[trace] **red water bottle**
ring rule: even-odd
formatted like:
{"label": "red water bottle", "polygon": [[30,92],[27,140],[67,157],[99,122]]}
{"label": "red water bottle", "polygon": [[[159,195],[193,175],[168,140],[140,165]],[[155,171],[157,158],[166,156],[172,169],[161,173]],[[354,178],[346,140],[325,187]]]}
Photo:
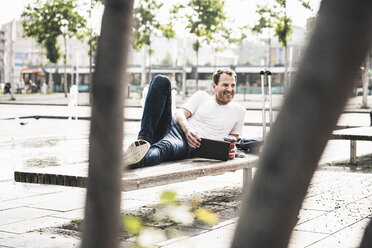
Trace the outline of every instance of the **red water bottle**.
{"label": "red water bottle", "polygon": [[224,141],[230,142],[230,153],[232,149],[234,149],[236,143],[236,139],[237,140],[235,136],[231,135],[226,136],[224,137]]}

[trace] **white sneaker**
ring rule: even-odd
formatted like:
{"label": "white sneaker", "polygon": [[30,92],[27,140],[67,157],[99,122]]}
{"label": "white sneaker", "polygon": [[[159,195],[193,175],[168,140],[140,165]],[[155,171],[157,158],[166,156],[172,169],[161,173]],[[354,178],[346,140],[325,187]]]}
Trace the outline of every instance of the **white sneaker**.
{"label": "white sneaker", "polygon": [[124,154],[124,167],[135,164],[139,162],[144,158],[148,151],[150,147],[150,143],[144,140],[137,140],[128,146],[128,147]]}

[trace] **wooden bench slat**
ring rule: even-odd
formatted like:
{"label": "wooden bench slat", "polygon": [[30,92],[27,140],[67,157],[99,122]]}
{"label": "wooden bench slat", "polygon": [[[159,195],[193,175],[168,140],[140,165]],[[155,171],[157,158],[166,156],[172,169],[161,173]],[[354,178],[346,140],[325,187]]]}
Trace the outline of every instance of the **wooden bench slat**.
{"label": "wooden bench slat", "polygon": [[343,129],[332,132],[331,139],[335,139],[350,140],[350,165],[355,165],[356,163],[356,142],[357,140],[362,141],[372,141],[372,126],[368,126],[366,127],[362,127]]}
{"label": "wooden bench slat", "polygon": [[[193,158],[177,161],[166,162],[156,166],[124,172],[122,180],[122,191],[128,191],[179,182],[186,181],[198,178],[204,176],[213,176],[222,174],[228,172],[243,169],[251,169],[257,165],[258,156],[248,154],[243,158],[237,158],[227,161],[220,161],[211,159]],[[79,187],[86,187],[88,168],[88,164],[79,164],[77,165],[72,165],[49,168],[27,169],[15,171],[14,178],[16,182],[22,182],[44,184]]]}

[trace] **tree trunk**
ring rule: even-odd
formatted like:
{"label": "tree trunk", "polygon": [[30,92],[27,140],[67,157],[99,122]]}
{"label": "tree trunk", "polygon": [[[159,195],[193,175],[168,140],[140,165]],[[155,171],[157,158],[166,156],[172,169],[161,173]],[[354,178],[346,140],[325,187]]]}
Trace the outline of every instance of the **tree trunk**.
{"label": "tree trunk", "polygon": [[149,66],[148,79],[148,83],[150,83],[152,79],[152,63],[151,58],[152,60],[151,48],[151,44],[150,42],[148,54],[149,54]]}
{"label": "tree trunk", "polygon": [[268,41],[268,51],[269,49],[268,54],[268,70],[272,69],[271,68],[271,39],[269,36]]}
{"label": "tree trunk", "polygon": [[288,75],[288,59],[287,46],[288,45],[284,46],[284,93],[287,94],[289,90]]}
{"label": "tree trunk", "polygon": [[196,54],[196,64],[195,79],[195,91],[198,91],[199,88],[198,87],[199,74],[198,73],[198,56],[199,54],[197,49]]}
{"label": "tree trunk", "polygon": [[52,92],[53,92],[54,83],[53,80],[52,68],[53,67],[49,66],[49,75],[48,79],[49,83],[48,81],[49,85],[49,91]]}
{"label": "tree trunk", "polygon": [[88,78],[89,82],[88,81],[89,87],[89,103],[92,103],[92,74],[93,58],[92,49],[92,45],[89,46],[91,46],[90,50],[91,48],[91,53],[89,57],[89,74]]}
{"label": "tree trunk", "polygon": [[92,36],[92,31],[93,33],[92,26],[92,16],[93,0],[91,0],[90,3],[89,13],[90,31],[90,35],[89,33],[90,38],[90,42],[89,47],[90,51],[89,56],[89,73],[88,77],[89,95],[89,102],[91,105],[92,101],[92,71],[93,59],[93,55]]}
{"label": "tree trunk", "polygon": [[119,234],[121,219],[120,213],[121,191],[121,180],[123,172],[122,164],[123,142],[123,118],[124,88],[128,83],[125,76],[132,26],[132,19],[133,1],[111,0],[106,0],[101,32],[98,47],[96,69],[93,76],[92,92],[93,96],[90,135],[89,158],[89,170],[85,214],[81,248],[116,248],[119,244]]}
{"label": "tree trunk", "polygon": [[66,37],[65,35],[63,36],[64,40],[64,46],[65,50],[64,57],[64,89],[65,97],[67,97],[67,74],[66,70],[67,62],[67,46]]}
{"label": "tree trunk", "polygon": [[368,96],[367,98],[368,94],[369,79],[370,61],[370,48],[367,53],[366,59],[365,60],[365,64],[364,71],[362,76],[364,80],[363,91],[362,103],[362,107],[363,107],[367,108],[368,104],[368,100],[367,102]]}
{"label": "tree trunk", "polygon": [[[355,75],[366,54],[372,33],[372,16],[369,12],[372,8],[372,0],[360,0],[357,5],[353,0],[327,0],[322,1],[314,33],[302,60],[300,68],[295,78],[295,83],[291,86],[287,96],[284,100],[281,110],[271,130],[262,153],[252,185],[244,194],[242,210],[233,241],[232,248],[245,247],[264,248],[271,247],[279,248],[287,247],[291,232],[297,221],[297,217],[310,182],[319,162],[320,157],[353,88]],[[372,247],[371,241],[364,247]]]}

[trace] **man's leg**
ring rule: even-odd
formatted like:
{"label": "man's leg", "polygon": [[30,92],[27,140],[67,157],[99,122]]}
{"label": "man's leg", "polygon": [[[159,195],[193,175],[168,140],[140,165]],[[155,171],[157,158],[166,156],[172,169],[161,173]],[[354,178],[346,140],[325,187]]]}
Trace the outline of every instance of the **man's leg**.
{"label": "man's leg", "polygon": [[166,76],[156,76],[152,81],[149,88],[145,103],[141,124],[141,129],[138,135],[138,140],[130,145],[124,155],[124,166],[139,164],[149,150],[150,145],[160,140],[165,134],[170,125],[172,116],[171,109],[171,82]]}
{"label": "man's leg", "polygon": [[153,144],[160,140],[164,135],[171,122],[172,115],[171,108],[171,83],[168,77],[162,76],[156,76],[152,81],[149,88],[145,103],[144,108],[143,114],[141,122],[141,129],[138,135],[138,138],[148,141],[151,144]]}
{"label": "man's leg", "polygon": [[153,144],[150,148],[145,157],[143,161],[134,165],[130,166],[129,169],[133,169],[151,166],[156,165],[162,162],[167,161],[171,161],[178,160],[194,156],[195,150],[188,146],[187,142],[182,131],[172,118],[172,122],[165,135],[161,140]]}

